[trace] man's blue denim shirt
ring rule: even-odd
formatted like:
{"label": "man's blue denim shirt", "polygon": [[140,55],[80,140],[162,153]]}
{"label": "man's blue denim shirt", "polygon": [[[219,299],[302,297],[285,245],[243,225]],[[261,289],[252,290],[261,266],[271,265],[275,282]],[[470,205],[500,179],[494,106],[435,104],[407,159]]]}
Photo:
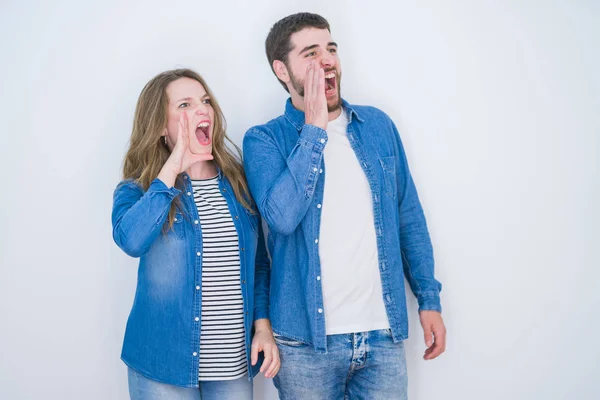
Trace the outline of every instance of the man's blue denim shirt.
{"label": "man's blue denim shirt", "polygon": [[[261,214],[270,228],[267,243],[272,258],[270,301],[270,319],[275,333],[312,345],[319,352],[326,352],[326,327],[320,276],[321,272],[318,245],[323,195],[326,176],[323,154],[328,138],[325,130],[305,123],[305,113],[296,109],[288,98],[285,114],[262,125],[250,128],[244,137],[244,165],[250,190]],[[432,247],[423,211],[409,170],[405,153],[396,127],[387,115],[374,107],[352,106],[343,100],[343,105],[349,117],[348,138],[366,176],[371,189],[383,298],[394,342],[408,338],[408,329],[404,277],[406,277],[419,303],[419,310],[441,310],[440,297],[441,284],[434,278],[434,263]]]}
{"label": "man's blue denim shirt", "polygon": [[[148,378],[160,382],[183,387],[198,387],[198,376],[201,326],[195,317],[201,317],[202,289],[202,232],[189,175],[183,173],[176,187],[168,188],[160,179],[155,179],[146,192],[134,180],[126,180],[120,183],[114,193],[112,220],[114,241],[128,255],[140,258],[135,299],[127,324],[121,358],[127,365]],[[219,170],[219,187],[228,204],[239,239],[241,270],[241,284],[244,312],[245,340],[249,378],[255,376],[259,369],[263,358],[261,353],[258,363],[252,367],[250,362],[253,322],[257,319],[268,318],[269,262],[258,212],[248,212],[237,199],[230,183]],[[173,228],[163,233],[170,207],[176,196],[180,199],[181,208],[176,212]]]}

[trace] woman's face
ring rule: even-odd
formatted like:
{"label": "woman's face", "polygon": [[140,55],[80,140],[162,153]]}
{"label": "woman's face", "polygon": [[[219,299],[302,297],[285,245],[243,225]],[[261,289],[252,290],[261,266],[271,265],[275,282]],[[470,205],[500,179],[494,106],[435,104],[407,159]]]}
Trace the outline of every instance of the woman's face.
{"label": "woman's face", "polygon": [[168,148],[172,150],[177,140],[181,114],[186,112],[188,119],[189,127],[192,132],[190,136],[190,152],[197,154],[204,154],[212,152],[213,127],[214,121],[214,111],[209,97],[205,89],[201,83],[191,78],[183,77],[172,82],[167,86],[166,91],[168,97],[166,134]]}

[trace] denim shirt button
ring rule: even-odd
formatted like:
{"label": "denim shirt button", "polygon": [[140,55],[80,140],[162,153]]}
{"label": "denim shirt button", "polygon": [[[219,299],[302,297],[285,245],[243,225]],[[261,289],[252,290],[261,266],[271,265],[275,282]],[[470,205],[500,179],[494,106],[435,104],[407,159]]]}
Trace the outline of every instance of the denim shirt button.
{"label": "denim shirt button", "polygon": [[198,252],[196,253],[199,258],[201,256],[201,252]]}
{"label": "denim shirt button", "polygon": [[321,279],[320,275],[319,277],[318,275],[316,279],[318,280],[316,281],[318,281],[322,280]]}
{"label": "denim shirt button", "polygon": [[318,239],[315,239],[315,244],[319,243],[318,242]]}
{"label": "denim shirt button", "polygon": [[320,141],[323,145],[324,144],[326,140],[325,139],[321,139]]}
{"label": "denim shirt button", "polygon": [[201,287],[198,285],[196,286],[196,290],[200,290]]}
{"label": "denim shirt button", "polygon": [[323,311],[323,309],[319,308],[318,311],[318,313],[322,313]]}
{"label": "denim shirt button", "polygon": [[199,222],[200,221],[196,220],[193,222],[197,225]]}
{"label": "denim shirt button", "polygon": [[197,356],[197,352],[193,352],[193,356],[196,357]]}
{"label": "denim shirt button", "polygon": [[188,195],[186,196],[191,196],[191,192],[188,191],[186,194]]}
{"label": "denim shirt button", "polygon": [[323,172],[323,170],[321,168],[319,172],[322,174]]}
{"label": "denim shirt button", "polygon": [[316,172],[319,170],[315,167],[314,169],[313,167],[313,171]]}
{"label": "denim shirt button", "polygon": [[195,321],[198,322],[199,321],[199,317],[195,317]]}
{"label": "denim shirt button", "polygon": [[236,221],[237,219],[238,221],[239,217],[237,215],[234,217]]}

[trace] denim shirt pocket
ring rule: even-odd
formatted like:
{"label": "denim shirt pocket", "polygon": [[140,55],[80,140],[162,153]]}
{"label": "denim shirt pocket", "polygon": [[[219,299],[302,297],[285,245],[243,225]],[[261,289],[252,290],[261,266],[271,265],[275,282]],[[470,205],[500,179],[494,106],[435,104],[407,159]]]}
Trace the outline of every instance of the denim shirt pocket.
{"label": "denim shirt pocket", "polygon": [[381,157],[379,161],[381,165],[383,174],[383,180],[386,193],[393,198],[397,193],[396,173],[395,162],[396,162],[395,157],[391,156],[392,157]]}
{"label": "denim shirt pocket", "polygon": [[[184,233],[185,226],[184,221],[185,217],[179,210],[175,214],[172,227],[167,233],[167,235],[174,235],[175,238],[180,239],[184,239],[185,234]],[[165,223],[168,227],[169,222],[168,219]]]}

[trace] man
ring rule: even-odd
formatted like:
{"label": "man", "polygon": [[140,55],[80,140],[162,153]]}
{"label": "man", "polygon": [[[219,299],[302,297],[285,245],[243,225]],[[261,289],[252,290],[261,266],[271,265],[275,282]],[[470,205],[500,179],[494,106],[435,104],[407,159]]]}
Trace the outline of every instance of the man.
{"label": "man", "polygon": [[404,279],[405,275],[417,300],[427,348],[424,359],[433,359],[445,350],[445,332],[439,296],[441,285],[435,280],[432,248],[424,216],[396,127],[387,115],[376,108],[350,105],[340,95],[341,67],[336,44],[332,39],[328,22],[318,14],[300,13],[283,18],[272,27],[266,41],[267,56],[273,71],[290,96],[283,115],[263,125],[251,128],[244,138],[245,169],[251,193],[270,229],[268,243],[272,259],[270,315],[281,358],[281,369],[274,382],[282,399],[385,399],[406,398],[407,379],[403,341],[408,334]]}

